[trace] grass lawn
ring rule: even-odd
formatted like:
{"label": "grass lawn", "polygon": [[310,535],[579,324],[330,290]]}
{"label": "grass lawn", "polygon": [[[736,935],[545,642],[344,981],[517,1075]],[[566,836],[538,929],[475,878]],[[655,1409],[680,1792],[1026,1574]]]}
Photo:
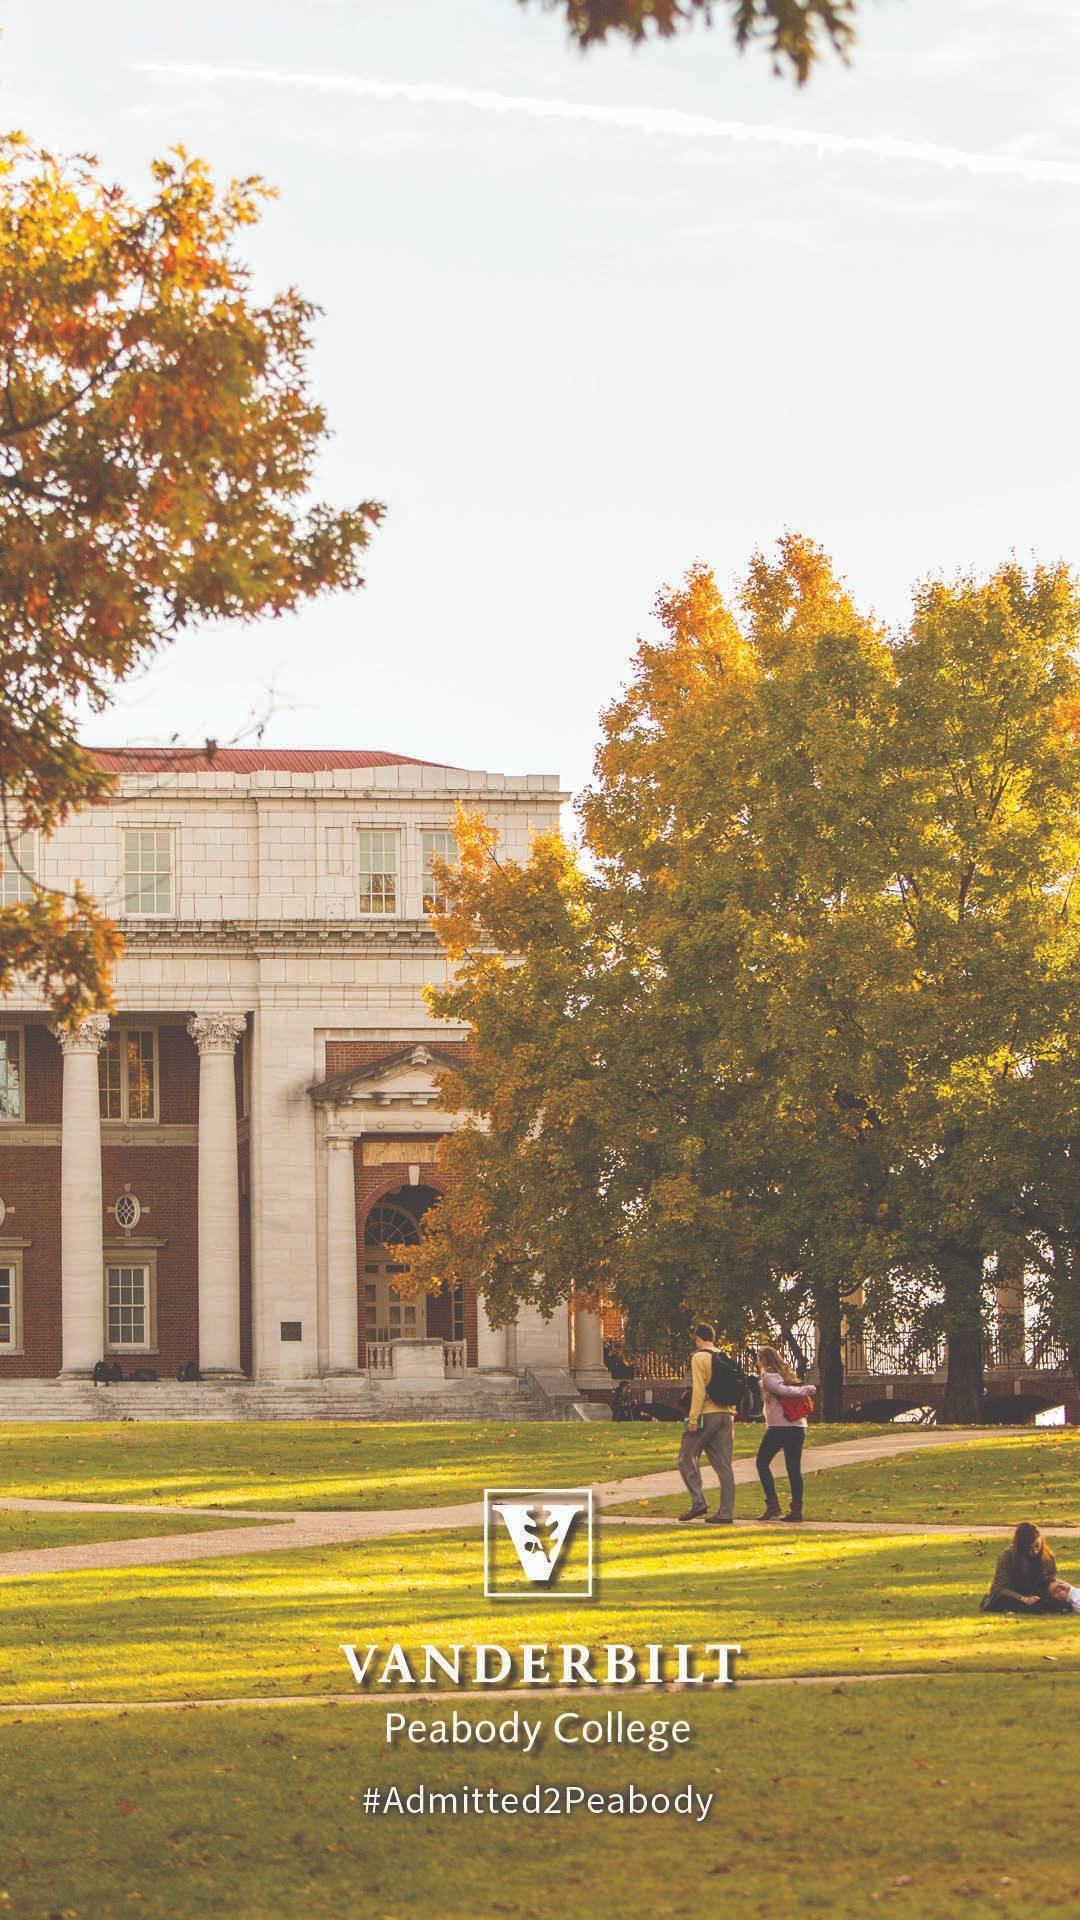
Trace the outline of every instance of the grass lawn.
{"label": "grass lawn", "polygon": [[[1080,1617],[1022,1619],[979,1614],[978,1599],[989,1583],[998,1543],[960,1537],[893,1537],[738,1530],[719,1539],[696,1532],[607,1527],[601,1525],[598,1591],[592,1602],[511,1599],[494,1606],[483,1597],[479,1529],[166,1566],[69,1573],[0,1581],[0,1703],[209,1698],[353,1691],[341,1644],[498,1641],[511,1647],[525,1641],[732,1642],[745,1649],[739,1669],[744,1678],[937,1668],[1080,1670]],[[1080,1551],[1060,1556],[1063,1571],[1080,1575]]]}
{"label": "grass lawn", "polygon": [[[1080,1430],[1030,1429],[854,1466],[835,1467],[806,1477],[806,1511],[811,1520],[884,1520],[1013,1524],[1029,1518],[1048,1528],[1057,1525],[1080,1526]],[[614,1511],[655,1514],[685,1511],[685,1496],[622,1505]],[[756,1486],[739,1490],[737,1508],[740,1517],[760,1509],[760,1492]],[[782,1459],[773,1464],[781,1497],[786,1506],[787,1489]]]}
{"label": "grass lawn", "polygon": [[[554,1702],[529,1709],[545,1721],[545,1742],[532,1756],[504,1749],[385,1747],[384,1712],[378,1706],[203,1710],[167,1715],[57,1716],[0,1724],[6,1820],[0,1911],[19,1920],[99,1920],[121,1914],[156,1920],[443,1920],[540,1920],[574,1913],[593,1920],[726,1914],[862,1920],[881,1903],[894,1920],[979,1920],[1075,1907],[1080,1896],[1074,1798],[1080,1682],[1042,1675],[807,1689],[737,1689],[690,1703],[692,1743],[664,1756],[624,1747],[568,1748],[551,1742]],[[538,1778],[611,1794],[634,1783],[652,1795],[691,1784],[717,1798],[703,1824],[670,1815],[364,1815],[361,1796],[369,1784],[450,1791],[469,1785],[522,1794]],[[684,1697],[645,1695],[636,1700],[645,1717],[672,1717]],[[461,1711],[475,1721],[489,1705],[467,1701]]]}
{"label": "grass lawn", "polygon": [[182,1515],[20,1512],[0,1510],[0,1553],[133,1538],[211,1531],[232,1525],[257,1525],[256,1521]]}
{"label": "grass lawn", "polygon": [[[586,1920],[731,1912],[766,1920],[861,1919],[883,1901],[898,1920],[975,1920],[1078,1903],[1074,1789],[1080,1758],[1080,1617],[1028,1619],[978,1613],[1000,1542],[975,1536],[623,1527],[601,1521],[595,1599],[484,1599],[479,1528],[173,1565],[0,1580],[0,1769],[7,1813],[0,1855],[0,1920],[111,1920],[120,1913],[161,1920],[486,1920],[579,1914]],[[473,1498],[484,1483],[587,1482],[671,1465],[678,1429],[659,1427],[176,1427],[0,1429],[0,1478],[13,1493],[267,1507],[399,1506]],[[340,1645],[491,1642],[738,1642],[740,1681],[830,1676],[814,1687],[578,1690],[573,1696],[355,1688]],[[1076,1482],[1074,1436],[1031,1431],[810,1480],[812,1512],[838,1482],[859,1518],[871,1483],[878,1517],[950,1517],[959,1500],[1017,1499],[1047,1520]],[[717,1796],[704,1823],[671,1814],[364,1814],[365,1787],[526,1790],[535,1783]],[[389,1709],[426,1719],[502,1720],[515,1711],[544,1725],[533,1754],[509,1747],[386,1745]],[[557,1712],[605,1713],[610,1707],[647,1720],[689,1720],[691,1744],[655,1754],[631,1746],[560,1746],[552,1732]],[[125,1533],[214,1524],[199,1517],[0,1514],[0,1523]],[[30,1705],[120,1702],[117,1711],[30,1714]],[[236,1705],[128,1712],[143,1701],[237,1701]],[[1062,1571],[1080,1579],[1080,1542],[1058,1542]]]}
{"label": "grass lawn", "polygon": [[[140,1422],[0,1424],[0,1493],[23,1496],[280,1510],[293,1508],[361,1510],[456,1503],[477,1498],[483,1486],[539,1482],[542,1486],[580,1484],[674,1467],[681,1429],[678,1425],[589,1423],[305,1423]],[[886,1426],[820,1426],[813,1430],[813,1444],[890,1431]],[[760,1427],[736,1427],[737,1452],[753,1453],[760,1439]]]}

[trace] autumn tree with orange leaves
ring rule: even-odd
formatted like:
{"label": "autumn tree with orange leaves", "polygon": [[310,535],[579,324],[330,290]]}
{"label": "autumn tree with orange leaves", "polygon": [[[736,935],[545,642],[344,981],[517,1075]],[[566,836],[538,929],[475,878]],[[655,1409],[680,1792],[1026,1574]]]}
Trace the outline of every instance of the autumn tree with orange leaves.
{"label": "autumn tree with orange leaves", "polygon": [[498,1324],[524,1303],[549,1310],[575,1288],[619,1302],[640,1345],[680,1340],[703,1311],[734,1337],[815,1324],[825,1417],[843,1413],[843,1320],[920,1343],[948,1340],[947,1419],[978,1420],[997,1257],[1041,1271],[1049,1326],[1079,1334],[1080,1219],[1073,1203],[1080,1102],[1080,748],[1063,718],[1080,694],[1080,595],[1066,569],[1005,566],[985,581],[931,582],[917,591],[910,625],[893,636],[860,609],[814,544],[789,535],[775,557],[756,556],[733,606],[702,567],[658,600],[659,633],[639,645],[629,686],[605,713],[594,782],[580,807],[587,862],[549,835],[521,866],[505,859],[481,821],[460,822],[461,864],[444,878],[450,906],[438,924],[456,971],[431,1008],[474,1029],[470,1061],[445,1081],[445,1099],[472,1117],[441,1149],[450,1183],[413,1265],[417,1279],[471,1279]]}
{"label": "autumn tree with orange leaves", "polygon": [[[216,187],[203,163],[179,150],[152,165],[152,189],[142,200],[107,182],[91,159],[61,162],[15,135],[0,144],[0,860],[11,869],[22,829],[51,830],[74,809],[103,801],[112,781],[77,744],[73,712],[80,697],[100,711],[120,682],[195,623],[284,614],[317,593],[361,585],[360,557],[382,509],[371,501],[341,510],[311,499],[315,462],[327,432],[324,413],[310,395],[307,366],[316,309],[293,287],[264,302],[255,297],[237,242],[258,217],[269,190],[255,177]],[[78,888],[69,899],[32,885],[32,897],[0,909],[0,994],[20,975],[34,980],[61,1018],[108,1004],[109,974],[120,936],[92,900]]]}

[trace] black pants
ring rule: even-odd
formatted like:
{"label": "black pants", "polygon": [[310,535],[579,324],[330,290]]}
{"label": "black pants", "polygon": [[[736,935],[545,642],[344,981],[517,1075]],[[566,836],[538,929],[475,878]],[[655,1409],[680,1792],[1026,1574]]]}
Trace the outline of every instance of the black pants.
{"label": "black pants", "polygon": [[806,1430],[800,1426],[784,1427],[774,1426],[767,1428],[757,1452],[756,1463],[758,1474],[767,1500],[775,1500],[776,1492],[775,1482],[769,1464],[780,1450],[784,1453],[792,1500],[801,1506],[803,1495],[803,1478],[801,1470],[801,1459]]}

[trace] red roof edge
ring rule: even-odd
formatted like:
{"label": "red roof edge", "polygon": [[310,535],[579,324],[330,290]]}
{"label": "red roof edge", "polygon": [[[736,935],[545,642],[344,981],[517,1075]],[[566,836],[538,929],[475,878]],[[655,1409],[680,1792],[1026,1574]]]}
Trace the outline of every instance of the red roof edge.
{"label": "red roof edge", "polygon": [[84,749],[101,766],[115,773],[214,772],[253,773],[274,771],[303,773],[369,769],[388,765],[441,766],[447,764],[382,750],[312,749],[278,749],[210,747],[206,743],[188,747],[101,747],[87,744]]}

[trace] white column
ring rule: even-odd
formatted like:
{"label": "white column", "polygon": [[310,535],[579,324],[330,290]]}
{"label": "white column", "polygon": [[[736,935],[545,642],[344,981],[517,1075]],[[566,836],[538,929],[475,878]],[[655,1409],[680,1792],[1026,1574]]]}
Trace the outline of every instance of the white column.
{"label": "white column", "polygon": [[104,1351],[102,1172],[98,1056],[107,1036],[110,1021],[107,1015],[92,1015],[76,1026],[56,1029],[63,1056],[61,1189],[62,1370],[65,1375],[90,1373]]}
{"label": "white column", "polygon": [[581,1298],[575,1298],[574,1309],[575,1354],[574,1379],[579,1386],[611,1386],[611,1379],[604,1362],[602,1325],[599,1317]]}
{"label": "white column", "polygon": [[327,1257],[328,1365],[331,1372],[355,1372],[358,1367],[358,1312],[354,1142],[350,1136],[329,1134],[327,1138]]}
{"label": "white column", "polygon": [[477,1295],[477,1364],[479,1369],[492,1369],[505,1370],[510,1363],[508,1359],[509,1336],[512,1330],[493,1328],[488,1318],[483,1295]]}
{"label": "white column", "polygon": [[1018,1366],[1023,1364],[1025,1305],[1025,1274],[1023,1257],[1012,1254],[998,1257],[996,1281],[996,1340],[998,1364]]}
{"label": "white column", "polygon": [[200,1060],[198,1152],[198,1244],[199,1366],[202,1373],[234,1375],[240,1372],[239,1192],[234,1053],[247,1022],[241,1014],[209,1014],[190,1017],[187,1028],[198,1049]]}

